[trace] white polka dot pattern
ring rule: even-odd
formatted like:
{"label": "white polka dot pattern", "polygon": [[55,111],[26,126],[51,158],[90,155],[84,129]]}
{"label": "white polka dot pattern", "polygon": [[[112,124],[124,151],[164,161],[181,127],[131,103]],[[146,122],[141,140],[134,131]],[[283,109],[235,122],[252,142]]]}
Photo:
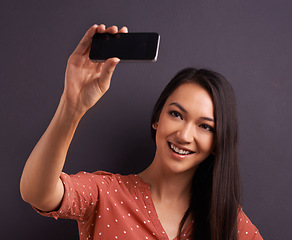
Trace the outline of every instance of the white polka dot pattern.
{"label": "white polka dot pattern", "polygon": [[259,233],[258,229],[256,228],[245,214],[242,210],[243,209],[240,209],[237,221],[238,225],[238,239],[241,240],[246,240],[244,239],[251,240],[261,240],[263,239]]}
{"label": "white polka dot pattern", "polygon": [[[92,239],[96,240],[103,239],[130,239],[169,240],[159,220],[152,201],[149,185],[145,183],[136,175],[123,176],[100,171],[93,173],[80,172],[75,175],[69,175],[62,173],[61,178],[64,184],[65,189],[65,193],[61,207],[58,211],[48,213],[38,212],[45,216],[50,216],[56,218],[68,218],[78,220],[79,236],[81,240]],[[258,240],[262,239],[257,230],[241,210],[239,214],[238,226],[238,233],[239,239],[250,240]],[[181,236],[181,240],[191,239],[192,222],[183,232]]]}

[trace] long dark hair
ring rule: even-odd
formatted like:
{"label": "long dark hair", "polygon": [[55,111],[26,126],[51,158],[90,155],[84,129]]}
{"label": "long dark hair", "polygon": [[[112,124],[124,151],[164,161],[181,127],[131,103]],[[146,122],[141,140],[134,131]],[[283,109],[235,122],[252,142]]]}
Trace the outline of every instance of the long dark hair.
{"label": "long dark hair", "polygon": [[156,136],[156,130],[152,128],[153,124],[158,122],[161,111],[166,101],[176,88],[182,84],[191,82],[196,83],[203,87],[210,95],[213,101],[215,122],[215,148],[214,153],[201,163],[197,169],[192,181],[192,194],[189,208],[186,212],[181,222],[179,230],[179,238],[184,224],[189,214],[191,214],[193,219],[193,228],[192,239],[201,240],[237,240],[237,217],[240,204],[240,180],[237,160],[238,156],[237,146],[238,140],[238,130],[237,123],[236,104],[234,92],[228,81],[219,73],[206,69],[187,68],[180,71],[168,84],[161,94],[154,108],[151,121],[151,134],[154,141]]}

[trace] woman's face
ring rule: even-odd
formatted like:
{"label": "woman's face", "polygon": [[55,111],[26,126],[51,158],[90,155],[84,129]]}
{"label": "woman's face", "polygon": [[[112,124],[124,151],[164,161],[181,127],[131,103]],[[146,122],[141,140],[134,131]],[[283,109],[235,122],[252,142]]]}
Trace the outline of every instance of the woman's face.
{"label": "woman's face", "polygon": [[157,131],[156,134],[156,141],[157,149],[155,159],[158,162],[169,171],[177,173],[190,171],[194,172],[199,164],[207,158],[214,149],[214,137],[215,133],[214,110],[213,103],[211,97],[207,91],[199,85],[194,83],[184,83],[177,88],[168,98],[161,112],[157,125],[153,126]]}

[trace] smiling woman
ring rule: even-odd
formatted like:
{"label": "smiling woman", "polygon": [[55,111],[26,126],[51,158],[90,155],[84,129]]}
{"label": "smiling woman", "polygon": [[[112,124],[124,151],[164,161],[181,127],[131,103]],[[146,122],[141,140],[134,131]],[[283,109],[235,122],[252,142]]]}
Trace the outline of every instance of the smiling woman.
{"label": "smiling woman", "polygon": [[[168,161],[169,165],[173,164],[173,171],[177,177],[181,175],[180,186],[184,186],[190,193],[190,202],[180,223],[179,234],[188,219],[194,219],[193,239],[262,239],[256,228],[243,230],[242,219],[246,217],[240,207],[240,183],[237,159],[237,146],[238,136],[236,108],[236,103],[233,89],[229,83],[221,74],[205,69],[188,68],[181,71],[170,81],[160,96],[154,108],[151,123],[152,140],[156,141],[157,149],[153,163],[145,174],[145,179],[154,173],[155,158],[159,162]],[[155,173],[159,176],[165,178],[164,173]],[[180,194],[179,189],[185,188],[178,188],[176,194]],[[160,165],[159,169],[165,169]],[[171,175],[171,171],[167,172]]]}
{"label": "smiling woman", "polygon": [[[157,151],[153,163],[157,161],[164,162],[170,164],[174,164],[178,171],[182,171],[185,175],[187,171],[192,176],[199,164],[209,156],[214,148],[214,134],[213,130],[215,126],[214,120],[210,121],[213,117],[213,104],[212,99],[208,92],[198,84],[192,83],[184,83],[177,88],[167,99],[161,112],[158,121],[153,124],[153,126],[156,131],[156,141]],[[160,168],[162,172],[165,168],[161,165]],[[176,172],[176,169],[171,170]]]}
{"label": "smiling woman", "polygon": [[234,93],[231,86],[223,76],[215,72],[204,69],[199,70],[191,68],[185,69],[178,73],[165,88],[154,107],[151,124],[151,132],[157,148],[152,164],[141,173],[124,176],[100,171],[92,173],[81,172],[74,175],[68,175],[62,172],[69,146],[81,118],[103,95],[109,88],[113,71],[120,59],[110,58],[103,63],[92,63],[88,57],[92,37],[96,32],[107,33],[127,32],[126,26],[120,30],[115,26],[106,29],[104,25],[94,25],[88,31],[68,60],[64,91],[57,110],[50,124],[30,155],[23,171],[20,188],[23,199],[34,207],[41,215],[73,219],[78,221],[80,239],[156,239],[162,240],[177,239],[186,240],[190,239],[219,240],[261,240],[261,236],[243,212],[240,205],[239,174],[237,163],[237,125]]}

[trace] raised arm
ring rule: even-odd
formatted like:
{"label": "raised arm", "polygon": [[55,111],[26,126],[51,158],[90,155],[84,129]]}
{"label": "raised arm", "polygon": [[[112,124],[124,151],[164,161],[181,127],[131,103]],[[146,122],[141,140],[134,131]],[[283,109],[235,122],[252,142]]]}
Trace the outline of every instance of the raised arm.
{"label": "raised arm", "polygon": [[[97,32],[101,32],[117,33],[119,29],[115,26],[105,29],[105,25],[93,25],[86,33],[75,50],[69,58],[65,76],[65,87],[59,105],[53,118],[47,129],[31,153],[25,165],[20,182],[20,190],[23,200],[31,204],[42,211],[51,211],[57,209],[61,202],[64,194],[64,187],[59,177],[63,168],[69,146],[79,122],[88,109],[92,107],[103,95],[109,88],[112,75],[115,68],[120,59],[112,58],[107,60],[103,63],[94,63],[90,61],[89,56],[90,47],[93,35]],[[127,28],[123,27],[119,32],[127,32]]]}

